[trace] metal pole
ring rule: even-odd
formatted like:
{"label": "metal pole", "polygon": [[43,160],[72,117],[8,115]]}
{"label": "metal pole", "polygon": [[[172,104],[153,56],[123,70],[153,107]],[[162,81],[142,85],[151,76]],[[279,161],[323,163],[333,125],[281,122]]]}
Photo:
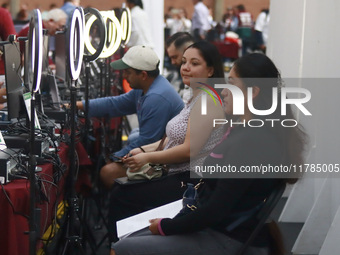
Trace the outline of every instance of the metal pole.
{"label": "metal pole", "polygon": [[36,164],[36,159],[34,154],[35,132],[35,97],[34,92],[32,92],[31,99],[31,111],[30,134],[30,152],[29,169],[30,191],[30,208],[29,231],[29,254],[31,255],[35,255],[36,253],[37,230],[36,217],[36,212],[35,207],[36,201],[35,197],[36,189],[35,170]]}

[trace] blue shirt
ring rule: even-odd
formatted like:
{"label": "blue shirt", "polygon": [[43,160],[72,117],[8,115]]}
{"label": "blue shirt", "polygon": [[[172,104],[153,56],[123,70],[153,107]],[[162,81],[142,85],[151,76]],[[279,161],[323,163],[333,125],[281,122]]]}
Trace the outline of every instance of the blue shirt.
{"label": "blue shirt", "polygon": [[[127,93],[118,96],[93,99],[89,101],[89,117],[117,117],[137,113],[140,131],[139,138],[121,150],[114,154],[121,157],[125,155],[134,148],[155,142],[161,139],[164,134],[167,122],[179,113],[185,105],[178,94],[169,82],[163,76],[159,75],[153,82],[145,95],[141,89],[134,89]],[[83,100],[83,104],[85,107],[85,103]]]}
{"label": "blue shirt", "polygon": [[60,9],[64,11],[67,15],[68,17],[67,19],[67,23],[65,24],[68,24],[69,17],[70,17],[72,12],[77,6],[74,5],[70,2],[66,2]]}

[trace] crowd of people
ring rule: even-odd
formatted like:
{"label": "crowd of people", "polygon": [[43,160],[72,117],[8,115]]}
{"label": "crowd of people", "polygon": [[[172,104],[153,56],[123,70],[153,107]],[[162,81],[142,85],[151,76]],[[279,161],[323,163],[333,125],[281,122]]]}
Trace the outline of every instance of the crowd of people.
{"label": "crowd of people", "polygon": [[253,15],[247,11],[244,5],[240,4],[236,6],[231,6],[227,7],[226,11],[221,20],[213,20],[211,8],[206,6],[203,1],[197,0],[193,0],[194,6],[194,11],[191,20],[187,18],[186,10],[183,8],[176,8],[170,7],[167,14],[165,16],[165,21],[166,35],[170,36],[178,32],[191,32],[196,40],[202,39],[206,39],[210,41],[223,40],[227,37],[232,37],[237,36],[237,38],[241,39],[242,47],[242,55],[244,55],[248,52],[257,50],[265,52],[268,35],[268,30],[270,18],[268,9],[262,9],[258,17],[254,20]]}
{"label": "crowd of people", "polygon": [[[301,165],[306,135],[299,125],[288,129],[282,126],[265,125],[259,128],[241,125],[213,125],[215,119],[227,119],[239,122],[265,118],[251,113],[246,99],[244,105],[244,113],[236,115],[232,92],[225,87],[221,93],[221,107],[215,105],[220,99],[213,88],[206,85],[211,78],[224,84],[226,80],[241,91],[244,96],[250,97],[255,109],[271,109],[272,89],[281,86],[281,75],[276,66],[264,53],[247,53],[255,37],[258,48],[265,52],[269,18],[269,10],[263,10],[255,22],[252,16],[242,5],[228,8],[222,20],[214,25],[209,10],[201,0],[194,0],[194,11],[191,21],[187,17],[185,9],[171,9],[166,20],[166,26],[171,30],[165,46],[172,65],[178,68],[184,88],[191,88],[182,100],[169,81],[160,74],[159,67],[160,61],[155,52],[147,17],[141,0],[127,0],[127,6],[131,9],[132,21],[132,33],[127,52],[122,58],[111,63],[111,68],[120,71],[133,90],[118,96],[93,99],[89,101],[89,117],[116,117],[137,113],[139,128],[138,136],[126,146],[112,155],[110,162],[103,166],[100,172],[101,181],[110,193],[108,220],[110,242],[112,242],[110,254],[236,254],[258,222],[254,215],[230,230],[229,226],[235,220],[233,215],[257,208],[280,183],[295,183],[298,179],[260,178],[228,178],[227,174],[221,178],[210,178],[195,171],[195,166],[230,165],[234,166],[267,164],[276,165]],[[187,183],[200,184],[197,209],[174,219],[167,218],[151,219],[149,228],[118,241],[116,226],[117,221],[150,209],[181,199]],[[242,57],[236,60],[229,74],[225,77],[222,57],[216,46],[209,42],[209,35],[215,26],[220,33],[235,32],[242,41]],[[248,250],[246,254],[284,254],[276,227],[273,223],[262,229]],[[123,186],[116,183],[115,179],[127,176],[127,171],[137,172],[147,163],[167,165],[167,175],[155,181]],[[61,9],[53,8],[44,17],[43,26],[49,30],[49,35],[53,35],[66,24],[69,14],[80,4],[78,0],[65,1]],[[0,24],[2,40],[15,30],[10,28],[5,33],[1,21],[5,14],[11,20],[8,10],[1,9]],[[281,120],[281,97],[278,97],[278,108],[266,118]],[[263,83],[252,82],[251,78],[270,78],[271,82]],[[78,101],[77,108],[84,111],[86,101]],[[292,111],[288,105],[286,118],[294,119]],[[28,25],[17,34],[24,37],[28,32]],[[204,107],[207,114],[201,114]]]}

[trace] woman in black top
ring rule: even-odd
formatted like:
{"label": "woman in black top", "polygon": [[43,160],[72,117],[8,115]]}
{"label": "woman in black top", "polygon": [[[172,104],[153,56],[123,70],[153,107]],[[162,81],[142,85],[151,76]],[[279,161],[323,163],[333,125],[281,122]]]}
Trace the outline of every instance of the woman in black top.
{"label": "woman in black top", "polygon": [[[295,183],[298,179],[286,178],[253,178],[258,176],[244,174],[240,175],[229,173],[214,175],[206,174],[218,178],[205,180],[199,191],[199,205],[197,209],[183,216],[172,219],[155,219],[150,221],[149,229],[140,234],[127,238],[112,245],[111,254],[237,254],[257,222],[251,216],[241,223],[234,225],[235,219],[233,215],[254,209],[268,196],[279,182]],[[202,172],[212,166],[229,167],[239,170],[253,166],[272,166],[299,165],[303,162],[302,157],[305,135],[298,126],[289,128],[281,126],[281,121],[273,123],[264,119],[294,119],[290,106],[286,108],[287,112],[286,116],[281,116],[281,80],[279,72],[271,60],[263,54],[249,54],[236,61],[229,75],[229,84],[236,86],[243,92],[245,98],[243,114],[233,116],[233,97],[230,90],[224,89],[222,93],[225,113],[229,122],[245,123],[230,127],[219,145],[215,147],[205,161]],[[282,244],[279,239],[274,224],[271,228],[263,228],[245,254],[283,254]],[[256,116],[249,110],[247,102],[247,91],[248,87],[253,87],[250,91],[254,108],[258,110],[266,110],[272,107],[272,89],[277,88],[279,90],[277,108],[270,116]],[[253,119],[257,119],[257,123],[263,121],[263,127],[250,127],[256,123],[247,124]],[[267,78],[265,79],[246,79],[248,78]]]}

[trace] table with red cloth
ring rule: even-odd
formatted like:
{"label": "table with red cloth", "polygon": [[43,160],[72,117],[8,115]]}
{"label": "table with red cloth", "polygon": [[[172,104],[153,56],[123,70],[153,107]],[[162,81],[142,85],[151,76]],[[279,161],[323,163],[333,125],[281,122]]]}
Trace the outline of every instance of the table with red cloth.
{"label": "table with red cloth", "polygon": [[220,53],[223,58],[227,58],[238,59],[239,57],[239,44],[236,42],[225,40],[227,41],[212,41],[211,43],[215,45],[218,49]]}
{"label": "table with red cloth", "polygon": [[[25,232],[29,231],[29,224],[27,218],[17,213],[18,212],[25,215],[29,215],[30,200],[29,193],[29,180],[17,179],[3,186],[5,190],[1,189],[0,194],[0,206],[1,210],[0,217],[0,254],[5,255],[20,255],[29,254],[29,237]],[[45,187],[48,193],[49,203],[45,202],[37,204],[37,208],[41,208],[40,231],[40,236],[42,236],[54,218],[54,211],[56,203],[59,204],[59,202],[63,200],[63,193],[57,196],[57,192],[62,192],[65,181],[63,177],[58,184],[58,189],[54,186],[46,182],[45,183]],[[90,165],[91,163],[81,143],[76,143],[76,149],[79,159],[79,165]],[[47,176],[53,176],[53,165],[50,163],[39,166],[43,169],[40,174],[41,178],[51,181],[53,180]],[[69,165],[69,161],[68,157],[69,149],[66,145],[62,144],[58,153],[62,163]],[[90,185],[89,179],[85,176],[78,177],[78,187],[80,182],[86,185]],[[15,214],[8,200],[6,197],[5,192],[6,192],[14,207]]]}

